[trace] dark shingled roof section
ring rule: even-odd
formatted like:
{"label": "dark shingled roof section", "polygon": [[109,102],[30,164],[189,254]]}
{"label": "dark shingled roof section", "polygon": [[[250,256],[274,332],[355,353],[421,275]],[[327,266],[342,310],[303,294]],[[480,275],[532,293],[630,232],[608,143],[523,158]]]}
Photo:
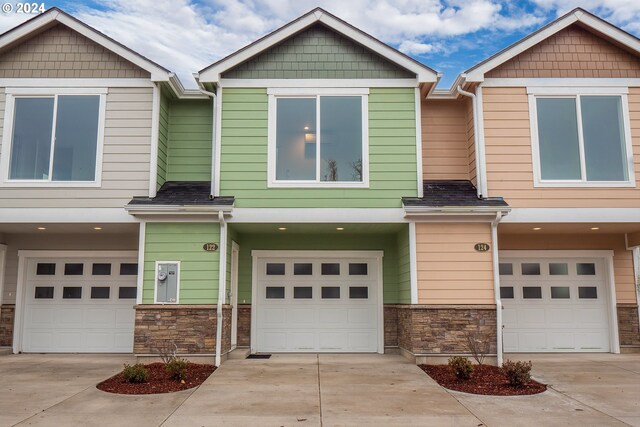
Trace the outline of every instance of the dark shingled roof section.
{"label": "dark shingled roof section", "polygon": [[175,205],[179,206],[183,205],[224,206],[232,206],[234,203],[234,197],[217,197],[209,199],[211,183],[208,181],[195,181],[191,182],[179,181],[169,181],[164,183],[157,193],[156,197],[152,198],[146,197],[134,197],[129,203],[129,205]]}
{"label": "dark shingled roof section", "polygon": [[476,187],[469,181],[465,180],[426,180],[423,182],[424,192],[422,198],[406,197],[402,199],[405,206],[426,207],[508,207],[508,204],[501,198],[490,198],[478,199]]}

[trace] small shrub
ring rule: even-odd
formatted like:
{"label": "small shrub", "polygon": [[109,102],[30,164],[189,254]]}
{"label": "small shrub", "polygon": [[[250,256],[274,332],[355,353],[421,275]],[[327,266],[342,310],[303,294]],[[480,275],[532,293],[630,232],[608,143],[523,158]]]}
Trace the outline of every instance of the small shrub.
{"label": "small shrub", "polygon": [[148,371],[143,364],[137,363],[138,364],[131,365],[125,364],[122,372],[125,380],[130,383],[143,383],[147,381],[149,376]]}
{"label": "small shrub", "polygon": [[510,385],[516,387],[521,387],[530,381],[531,377],[532,361],[526,362],[521,361],[515,362],[508,360],[503,363],[502,370],[507,378]]}
{"label": "small shrub", "polygon": [[166,371],[170,374],[171,378],[178,381],[182,381],[186,378],[186,374],[187,366],[188,362],[186,360],[176,356],[175,356],[165,363],[165,367]]}
{"label": "small shrub", "polygon": [[491,346],[491,341],[488,334],[481,334],[475,331],[465,333],[466,342],[466,346],[469,351],[478,364],[478,365],[482,365],[487,356],[490,352]]}
{"label": "small shrub", "polygon": [[450,369],[458,380],[469,380],[474,370],[472,363],[465,357],[455,356],[448,359],[448,365]]}

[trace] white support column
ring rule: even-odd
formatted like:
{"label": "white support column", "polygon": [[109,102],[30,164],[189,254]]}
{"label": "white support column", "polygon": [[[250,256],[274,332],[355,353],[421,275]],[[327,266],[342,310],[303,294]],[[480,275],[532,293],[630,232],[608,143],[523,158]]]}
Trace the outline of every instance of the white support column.
{"label": "white support column", "polygon": [[215,367],[219,367],[221,363],[221,355],[223,320],[223,306],[226,301],[226,266],[227,244],[227,225],[225,221],[223,211],[219,212],[220,233],[219,256],[219,273],[218,284],[219,290],[218,294],[217,309],[216,338]]}
{"label": "white support column", "polygon": [[136,305],[142,304],[143,293],[144,277],[145,246],[146,238],[146,222],[141,220],[139,227],[138,261],[137,289]]}
{"label": "white support column", "polygon": [[410,268],[411,299],[411,304],[418,304],[419,299],[418,290],[417,263],[416,222],[409,222],[409,246]]}
{"label": "white support column", "polygon": [[152,113],[150,155],[149,186],[149,197],[152,198],[156,196],[157,188],[158,155],[159,133],[160,107],[161,87],[156,83],[153,88],[152,103]]}
{"label": "white support column", "polygon": [[421,103],[420,88],[416,87],[415,90],[415,98],[416,120],[416,143],[417,165],[417,185],[418,197],[422,199],[424,191],[423,184],[423,170],[422,147],[422,136],[421,113]]}

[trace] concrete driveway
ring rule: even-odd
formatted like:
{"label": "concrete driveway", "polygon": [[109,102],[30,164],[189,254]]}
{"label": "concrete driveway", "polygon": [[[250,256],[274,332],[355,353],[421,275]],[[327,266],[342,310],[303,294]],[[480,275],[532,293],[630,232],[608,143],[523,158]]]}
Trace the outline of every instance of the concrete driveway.
{"label": "concrete driveway", "polygon": [[374,425],[538,426],[543,425],[640,425],[640,355],[542,355],[513,357],[533,360],[535,377],[551,385],[550,390],[540,395],[520,397],[487,397],[447,391],[436,384],[418,368],[397,355],[275,355],[269,360],[229,360],[199,388],[172,394],[143,396],[120,396],[101,392],[94,388],[96,383],[120,370],[123,363],[133,361],[129,356],[101,355],[25,355],[0,357],[0,376],[4,381],[0,393],[0,425],[122,425],[157,426],[265,425],[269,426]]}

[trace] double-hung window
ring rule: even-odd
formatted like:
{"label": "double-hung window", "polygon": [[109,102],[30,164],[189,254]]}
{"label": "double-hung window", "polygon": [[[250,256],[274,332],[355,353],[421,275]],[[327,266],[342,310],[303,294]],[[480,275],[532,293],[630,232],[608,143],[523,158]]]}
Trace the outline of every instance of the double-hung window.
{"label": "double-hung window", "polygon": [[530,94],[531,121],[536,183],[539,186],[635,186],[632,156],[628,123],[629,119],[626,106],[627,99],[625,94],[584,89],[569,95],[546,92]]}
{"label": "double-hung window", "polygon": [[352,90],[317,93],[302,90],[298,93],[289,91],[281,92],[274,89],[270,94],[269,147],[269,186],[277,187],[366,187],[368,183],[368,133],[367,112],[368,100],[367,91]]}
{"label": "double-hung window", "polygon": [[106,91],[98,90],[77,93],[73,90],[50,91],[38,89],[28,90],[13,90],[9,88],[7,94],[6,134],[3,140],[3,156],[2,160],[3,172],[2,178],[6,185],[22,185],[31,186],[50,185],[69,186],[98,185],[99,179],[101,150],[102,126]]}

